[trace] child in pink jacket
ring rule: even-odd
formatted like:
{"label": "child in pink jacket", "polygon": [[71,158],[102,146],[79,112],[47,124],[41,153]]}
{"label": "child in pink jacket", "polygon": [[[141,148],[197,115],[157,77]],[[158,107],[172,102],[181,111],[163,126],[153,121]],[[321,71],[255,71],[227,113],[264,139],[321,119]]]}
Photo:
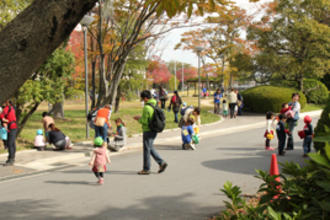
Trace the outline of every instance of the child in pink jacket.
{"label": "child in pink jacket", "polygon": [[108,163],[110,164],[111,163],[109,155],[107,148],[107,142],[103,141],[104,140],[100,137],[97,137],[94,142],[94,146],[97,147],[93,150],[92,155],[89,164],[92,168],[92,170],[97,178],[98,178],[98,184],[103,184],[104,182],[104,172],[106,172],[106,164]]}

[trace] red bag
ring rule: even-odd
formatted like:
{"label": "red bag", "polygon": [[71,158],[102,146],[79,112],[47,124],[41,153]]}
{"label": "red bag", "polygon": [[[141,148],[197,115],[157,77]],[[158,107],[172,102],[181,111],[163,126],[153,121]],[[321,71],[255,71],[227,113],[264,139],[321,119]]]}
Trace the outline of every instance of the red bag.
{"label": "red bag", "polygon": [[298,134],[301,139],[304,139],[306,135],[305,134],[304,130],[300,130],[299,132],[298,130]]}
{"label": "red bag", "polygon": [[176,96],[173,96],[171,100],[171,103],[175,104],[176,100]]}

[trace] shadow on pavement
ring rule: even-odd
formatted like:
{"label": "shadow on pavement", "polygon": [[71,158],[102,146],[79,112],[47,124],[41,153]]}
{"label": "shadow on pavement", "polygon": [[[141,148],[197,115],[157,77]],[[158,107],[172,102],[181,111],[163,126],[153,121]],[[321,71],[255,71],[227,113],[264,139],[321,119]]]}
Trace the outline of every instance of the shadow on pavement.
{"label": "shadow on pavement", "polygon": [[95,214],[89,214],[94,211],[87,206],[93,207],[94,203],[90,204],[85,200],[86,210],[69,210],[77,215],[62,215],[67,212],[65,204],[56,204],[51,200],[37,200],[29,199],[9,201],[0,203],[0,207],[1,219],[5,219],[44,220],[44,219],[51,220],[55,219],[68,220],[73,220],[80,219],[84,220],[95,219],[93,220],[102,219],[138,220],[153,219],[151,220],[162,219],[184,219],[195,220],[206,219],[219,212],[219,211],[225,207],[215,206],[203,206],[203,201],[197,204],[189,201],[189,198],[195,196],[190,193],[184,193],[186,194],[171,196],[158,196],[146,198],[139,201],[133,205],[129,205],[125,207],[111,207],[111,206],[99,211]]}
{"label": "shadow on pavement", "polygon": [[[129,170],[125,171],[126,170],[112,170],[110,169],[106,171],[105,175],[113,175],[111,174],[118,175],[137,175],[138,169],[133,171]],[[89,169],[83,169],[79,170],[72,170],[60,171],[63,173],[70,173],[74,174],[87,173],[91,173],[89,174],[93,175],[93,172]]]}
{"label": "shadow on pavement", "polygon": [[153,146],[157,149],[162,150],[182,150],[182,149],[181,145],[177,144],[179,145],[166,145],[156,144]]}
{"label": "shadow on pavement", "polygon": [[72,184],[79,185],[95,185],[97,184],[93,182],[81,181],[45,181],[45,183],[59,184],[72,185]]}

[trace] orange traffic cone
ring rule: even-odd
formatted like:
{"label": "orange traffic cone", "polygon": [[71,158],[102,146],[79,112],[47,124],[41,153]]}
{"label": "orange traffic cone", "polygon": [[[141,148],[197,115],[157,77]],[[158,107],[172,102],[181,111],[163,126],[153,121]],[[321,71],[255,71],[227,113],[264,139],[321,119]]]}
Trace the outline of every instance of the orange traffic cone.
{"label": "orange traffic cone", "polygon": [[[274,153],[273,152],[272,157],[270,169],[270,175],[279,175],[279,170],[277,160],[276,154]],[[279,182],[280,182],[280,177],[277,177],[275,180]]]}

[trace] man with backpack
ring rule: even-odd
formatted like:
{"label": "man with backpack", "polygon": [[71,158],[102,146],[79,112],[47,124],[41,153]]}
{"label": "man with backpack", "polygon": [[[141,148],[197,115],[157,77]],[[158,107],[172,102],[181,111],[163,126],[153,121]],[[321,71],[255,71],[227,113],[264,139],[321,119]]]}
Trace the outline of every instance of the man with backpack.
{"label": "man with backpack", "polygon": [[165,125],[165,119],[164,114],[161,109],[157,108],[157,100],[153,99],[150,91],[145,90],[140,93],[141,101],[144,101],[144,106],[142,116],[135,116],[134,119],[138,121],[142,125],[143,135],[143,169],[137,173],[140,175],[150,175],[150,154],[155,160],[159,165],[159,169],[158,173],[162,173],[167,167],[167,163],[162,159],[154,148],[153,144],[158,132],[160,132],[164,129]]}

